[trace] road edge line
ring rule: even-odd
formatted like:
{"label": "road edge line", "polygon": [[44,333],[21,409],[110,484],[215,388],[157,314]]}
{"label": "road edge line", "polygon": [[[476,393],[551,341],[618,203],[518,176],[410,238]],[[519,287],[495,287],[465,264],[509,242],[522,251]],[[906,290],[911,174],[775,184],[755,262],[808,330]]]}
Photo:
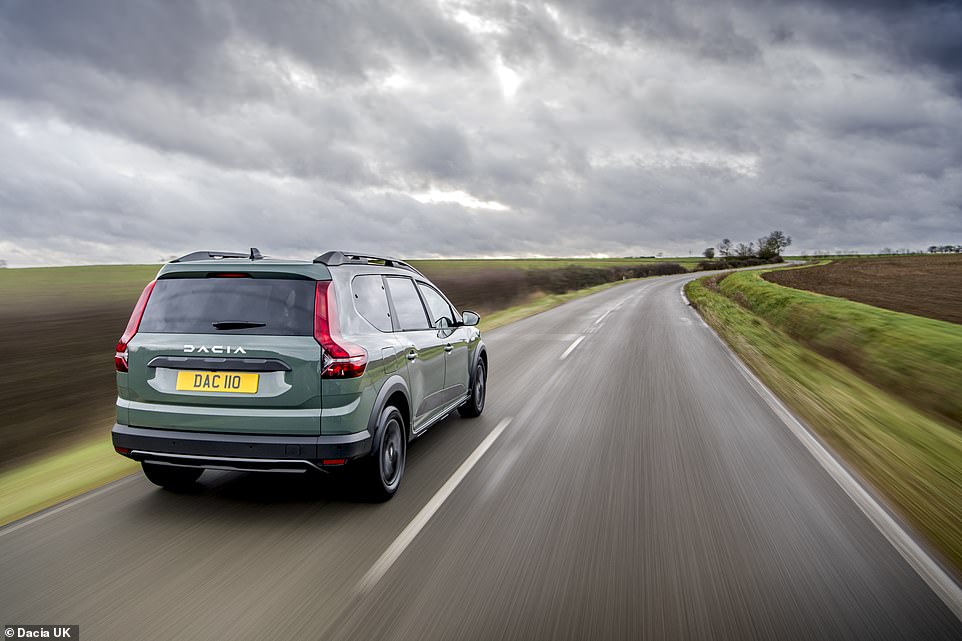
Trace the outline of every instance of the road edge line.
{"label": "road edge line", "polygon": [[785,405],[738,356],[713,328],[705,324],[743,376],[761,398],[796,437],[817,462],[841,488],[890,544],[958,619],[962,622],[962,588],[860,481],[816,436],[814,432]]}
{"label": "road edge line", "polygon": [[0,537],[10,534],[60,512],[103,494],[129,482],[137,476],[136,471],[126,475],[71,498],[67,499],[45,509],[11,522],[0,528]]}

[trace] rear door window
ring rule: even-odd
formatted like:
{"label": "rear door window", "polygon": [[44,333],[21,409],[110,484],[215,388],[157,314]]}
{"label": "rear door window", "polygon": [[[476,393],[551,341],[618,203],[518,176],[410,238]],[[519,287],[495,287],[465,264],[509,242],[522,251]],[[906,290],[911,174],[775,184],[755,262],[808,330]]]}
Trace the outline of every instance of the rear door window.
{"label": "rear door window", "polygon": [[412,279],[402,277],[387,277],[386,280],[395,312],[395,319],[401,331],[426,329],[429,327],[426,313],[420,297]]}
{"label": "rear door window", "polygon": [[150,333],[281,335],[311,336],[313,332],[315,281],[303,280],[248,278],[168,278],[158,280],[149,299],[140,324],[140,331]]}
{"label": "rear door window", "polygon": [[393,330],[388,301],[383,279],[381,275],[359,275],[352,280],[352,288],[355,306],[359,314],[381,332],[389,332]]}

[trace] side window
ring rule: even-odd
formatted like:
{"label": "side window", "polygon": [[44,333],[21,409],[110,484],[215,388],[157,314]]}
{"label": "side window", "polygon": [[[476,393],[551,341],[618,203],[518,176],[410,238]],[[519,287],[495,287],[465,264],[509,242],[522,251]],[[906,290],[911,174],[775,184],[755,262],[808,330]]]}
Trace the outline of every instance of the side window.
{"label": "side window", "polygon": [[423,305],[412,280],[404,277],[387,277],[388,288],[394,307],[396,317],[395,319],[401,331],[425,329],[429,327]]}
{"label": "side window", "polygon": [[393,329],[387,297],[381,275],[361,275],[355,277],[352,282],[352,288],[355,306],[359,314],[379,330],[383,332],[391,332]]}
{"label": "side window", "polygon": [[423,296],[428,308],[432,327],[436,327],[439,320],[446,317],[449,327],[454,325],[454,316],[451,307],[439,292],[429,285],[418,282],[418,288]]}

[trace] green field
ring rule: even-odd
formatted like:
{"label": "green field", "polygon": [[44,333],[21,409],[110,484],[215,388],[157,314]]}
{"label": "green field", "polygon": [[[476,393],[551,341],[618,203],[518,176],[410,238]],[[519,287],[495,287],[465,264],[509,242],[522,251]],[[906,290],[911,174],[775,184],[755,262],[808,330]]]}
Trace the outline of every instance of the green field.
{"label": "green field", "polygon": [[99,265],[95,266],[0,269],[0,299],[3,303],[0,314],[9,313],[15,309],[34,308],[66,303],[90,302],[97,304],[123,303],[132,306],[145,285],[156,275],[161,265]]}
{"label": "green field", "polygon": [[[957,353],[959,326],[866,306],[839,299],[781,287],[763,280],[758,272],[739,272],[720,281],[712,276],[689,283],[686,291],[690,300],[710,325],[781,398],[865,478],[958,569],[962,569],[962,431],[942,415],[945,407],[933,390],[951,396],[962,381],[962,362]],[[932,388],[920,397],[900,393],[897,381],[888,392],[851,367],[853,355],[880,369],[881,380],[891,381],[891,370],[906,367],[921,379],[912,385]],[[944,339],[949,357],[938,357]],[[923,371],[932,354],[931,372]]]}

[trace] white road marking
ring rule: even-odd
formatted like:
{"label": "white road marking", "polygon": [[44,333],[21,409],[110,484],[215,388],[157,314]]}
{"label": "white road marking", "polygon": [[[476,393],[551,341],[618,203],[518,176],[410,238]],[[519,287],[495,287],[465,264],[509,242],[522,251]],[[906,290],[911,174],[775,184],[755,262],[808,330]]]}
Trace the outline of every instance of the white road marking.
{"label": "white road marking", "polygon": [[131,481],[136,477],[135,473],[132,475],[122,478],[98,489],[81,495],[73,499],[69,500],[30,518],[26,518],[0,530],[0,537],[2,537],[47,518],[72,507],[103,494]]}
{"label": "white road marking", "polygon": [[585,338],[585,336],[580,336],[564,351],[560,357],[561,360],[564,360]]}
{"label": "white road marking", "polygon": [[962,621],[962,589],[889,513],[812,433],[748,367],[728,346],[715,331],[711,330],[737,368],[763,400],[799,440],[821,466],[843,490],[904,559],[958,618]]}
{"label": "white road marking", "polygon": [[614,309],[609,309],[600,316],[594,321],[593,325],[596,325],[602,322]]}
{"label": "white road marking", "polygon": [[684,283],[680,289],[680,294],[683,301],[692,311],[688,312],[693,313],[703,327],[710,330],[710,326],[705,322],[700,313],[697,313],[696,308],[692,305],[685,292],[685,288],[691,280]]}
{"label": "white road marking", "polygon": [[491,446],[500,436],[511,422],[512,418],[504,418],[497,425],[469,456],[427,503],[367,572],[358,584],[357,591],[363,593],[374,587],[392,566],[432,517]]}
{"label": "white road marking", "polygon": [[623,306],[627,299],[628,298],[622,298],[619,302],[615,304],[610,307],[593,322],[593,325],[597,325],[601,323],[605,318],[613,312],[618,310]]}

